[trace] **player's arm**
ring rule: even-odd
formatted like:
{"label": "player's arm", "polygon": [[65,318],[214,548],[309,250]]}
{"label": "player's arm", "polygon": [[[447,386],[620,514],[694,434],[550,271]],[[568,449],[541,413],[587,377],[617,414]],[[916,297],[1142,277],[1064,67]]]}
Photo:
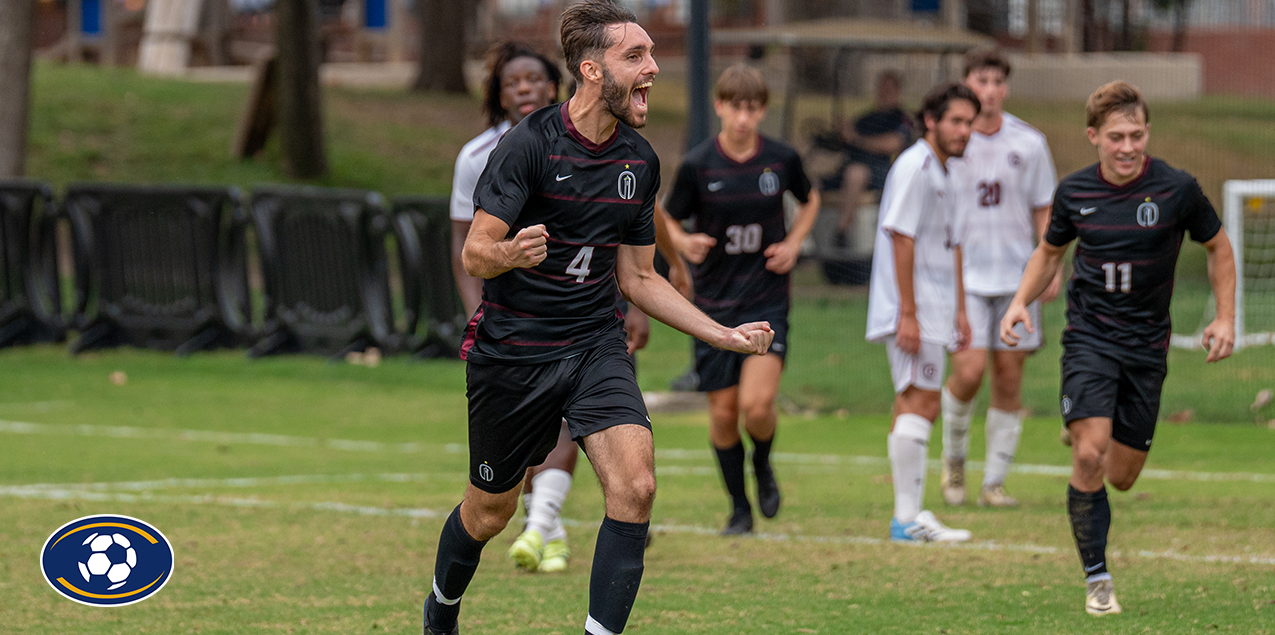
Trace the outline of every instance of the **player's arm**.
{"label": "player's arm", "polygon": [[1237,275],[1232,245],[1224,229],[1220,229],[1214,237],[1203,244],[1207,252],[1207,264],[1208,276],[1216,304],[1216,318],[1204,329],[1202,343],[1209,353],[1206,362],[1215,362],[1230,356],[1233,351],[1235,340],[1235,300]]}
{"label": "player's arm", "polygon": [[495,216],[478,209],[464,245],[462,256],[465,271],[471,276],[484,279],[493,278],[515,268],[528,268],[537,266],[547,256],[547,242],[548,234],[543,223],[522,229],[513,238],[505,239],[510,229],[509,225]]}
{"label": "player's arm", "polygon": [[920,347],[920,330],[915,299],[913,274],[915,259],[915,238],[897,231],[891,232],[896,279],[899,292],[899,316],[896,328],[896,343],[901,350],[912,355],[918,354]]}
{"label": "player's arm", "polygon": [[[1048,204],[1033,209],[1033,224],[1036,230],[1036,239],[1038,244],[1044,241],[1050,222],[1052,206]],[[1042,302],[1052,302],[1061,292],[1063,279],[1063,268],[1060,260],[1060,265],[1056,271],[1053,279],[1040,296]]]}
{"label": "player's arm", "polygon": [[954,254],[957,306],[956,320],[957,342],[957,351],[963,351],[968,347],[973,336],[966,312],[966,297],[963,280],[963,251],[961,245],[956,245],[953,250]]}
{"label": "player's arm", "polygon": [[795,265],[799,256],[801,245],[811,230],[819,214],[821,202],[818,191],[812,189],[809,193],[807,201],[801,205],[791,227],[784,240],[767,247],[763,254],[767,258],[766,269],[779,274],[787,274]]}
{"label": "player's arm", "polygon": [[1026,307],[1040,296],[1049,285],[1061,265],[1068,245],[1057,246],[1044,239],[1037,246],[1028,262],[1017,291],[1000,325],[1000,336],[1002,341],[1012,346],[1017,344],[1019,337],[1013,330],[1017,324],[1024,323],[1028,332],[1034,332],[1035,326]]}
{"label": "player's arm", "polygon": [[482,292],[482,280],[466,273],[462,256],[467,236],[472,222],[452,219],[451,223],[452,227],[451,249],[453,276],[463,305],[467,315],[473,315],[481,302]]}
{"label": "player's arm", "polygon": [[707,316],[676,291],[667,281],[656,273],[653,266],[654,246],[622,245],[618,248],[616,274],[622,295],[630,302],[649,316],[716,347],[744,353],[766,354],[774,335],[767,322],[753,322],[730,328],[719,324]]}
{"label": "player's arm", "polygon": [[673,287],[686,298],[691,299],[693,295],[693,286],[691,276],[686,262],[682,257],[675,241],[673,231],[679,232],[685,237],[685,233],[681,228],[668,214],[661,204],[657,201],[654,208],[656,237],[656,246],[669,265],[669,274],[668,278]]}

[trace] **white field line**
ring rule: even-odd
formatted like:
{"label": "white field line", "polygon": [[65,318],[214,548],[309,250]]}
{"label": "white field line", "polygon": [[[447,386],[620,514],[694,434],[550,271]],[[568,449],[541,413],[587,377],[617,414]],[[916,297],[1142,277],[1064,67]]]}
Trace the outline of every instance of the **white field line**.
{"label": "white field line", "polygon": [[[268,434],[175,429],[162,429],[125,426],[109,426],[30,423],[0,420],[0,433],[71,436],[79,436],[207,442],[225,444],[263,445],[308,448],[323,448],[336,450],[409,454],[440,451],[447,454],[465,454],[467,450],[464,444],[389,443],[361,440],[336,439]],[[1140,479],[1183,481],[1275,483],[1275,474],[1244,472],[1206,472],[1154,469],[1143,469]],[[846,467],[889,467],[888,459],[880,456],[857,456],[776,452],[771,456],[776,463]],[[666,460],[690,460],[712,462],[708,450],[666,448],[656,450],[656,458]],[[1011,472],[1050,476],[1071,476],[1071,466],[1028,464],[1011,465]],[[976,471],[982,471],[983,462],[969,461],[966,468]],[[934,460],[929,465],[931,471],[940,471],[942,462]]]}
{"label": "white field line", "polygon": [[[443,519],[451,511],[419,508],[391,508],[331,502],[283,502],[254,498],[206,495],[157,495],[146,492],[140,494],[23,486],[0,487],[0,494],[30,499],[63,500],[85,500],[101,502],[215,505],[234,507],[300,509],[351,514],[361,516]],[[1111,556],[1155,560],[1169,560],[1199,563],[1224,563],[1275,566],[1275,557],[1218,555],[1200,555],[1140,550],[1127,553],[1112,551]],[[758,533],[749,538],[769,542],[786,542],[831,545],[859,545],[873,547],[885,547],[891,544],[884,539],[862,536],[817,536],[796,534]],[[950,548],[989,552],[997,551],[1054,555],[1071,551],[1071,548],[1025,544],[999,543],[992,540],[948,545],[905,545],[929,548]],[[660,533],[717,536],[718,529],[696,525],[654,524],[650,529]],[[391,474],[387,475],[352,475],[344,481],[384,479],[396,481],[415,481],[420,475]],[[599,524],[563,518],[563,523],[568,526],[594,528]],[[288,482],[311,482],[320,477],[277,477],[297,480]],[[224,479],[223,482],[242,482],[247,479]]]}

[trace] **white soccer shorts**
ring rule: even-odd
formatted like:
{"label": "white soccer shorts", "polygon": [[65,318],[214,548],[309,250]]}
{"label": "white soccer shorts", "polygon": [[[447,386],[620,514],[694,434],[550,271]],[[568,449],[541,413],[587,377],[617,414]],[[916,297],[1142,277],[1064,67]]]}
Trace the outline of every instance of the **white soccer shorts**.
{"label": "white soccer shorts", "polygon": [[918,354],[912,355],[904,352],[898,348],[894,335],[890,335],[886,342],[892,377],[896,393],[903,393],[910,385],[920,389],[939,392],[943,384],[946,360],[946,346],[939,344],[922,341]]}
{"label": "white soccer shorts", "polygon": [[1040,318],[1040,302],[1034,302],[1027,306],[1035,332],[1029,334],[1024,325],[1020,324],[1014,329],[1021,339],[1016,347],[1003,344],[999,336],[1000,323],[1012,301],[1013,295],[988,296],[966,293],[966,312],[972,334],[970,348],[978,350],[1010,351],[1034,351],[1042,347],[1043,341]]}

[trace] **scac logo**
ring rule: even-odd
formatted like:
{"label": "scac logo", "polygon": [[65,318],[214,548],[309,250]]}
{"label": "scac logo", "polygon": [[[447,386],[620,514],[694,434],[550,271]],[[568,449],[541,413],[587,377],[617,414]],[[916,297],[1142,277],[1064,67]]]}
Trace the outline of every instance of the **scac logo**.
{"label": "scac logo", "polygon": [[762,194],[769,196],[776,194],[779,190],[779,178],[775,173],[768,169],[766,169],[759,178],[759,188]]}
{"label": "scac logo", "polygon": [[479,467],[479,475],[484,481],[491,482],[494,478],[494,472],[490,465],[484,462]]}
{"label": "scac logo", "polygon": [[618,176],[618,188],[619,196],[625,200],[629,200],[633,198],[636,192],[636,177],[633,172],[626,170]]}
{"label": "scac logo", "polygon": [[1063,416],[1069,415],[1073,407],[1073,402],[1069,396],[1064,396],[1061,401],[1060,407],[1062,412]]}
{"label": "scac logo", "polygon": [[79,603],[94,606],[122,606],[138,602],[156,593],[165,585],[172,575],[174,560],[171,544],[157,529],[142,521],[126,516],[98,515],[81,518],[62,526],[49,536],[41,553],[40,564],[45,579],[60,595]]}
{"label": "scac logo", "polygon": [[1158,206],[1147,197],[1146,201],[1138,206],[1137,210],[1137,221],[1140,226],[1145,227],[1149,227],[1153,226],[1158,222],[1159,212]]}

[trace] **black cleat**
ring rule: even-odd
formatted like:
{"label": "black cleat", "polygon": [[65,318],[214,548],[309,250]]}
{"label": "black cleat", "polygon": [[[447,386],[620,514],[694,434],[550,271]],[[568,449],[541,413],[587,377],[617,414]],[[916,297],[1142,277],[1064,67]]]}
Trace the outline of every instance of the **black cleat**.
{"label": "black cleat", "polygon": [[725,536],[731,536],[747,534],[752,532],[753,526],[753,518],[750,509],[736,509],[727,525],[722,531],[720,535]]}
{"label": "black cleat", "polygon": [[435,594],[431,591],[425,602],[423,612],[423,635],[459,635],[459,629],[458,624],[454,625],[450,631],[439,631],[432,628],[429,623],[429,612],[428,607],[432,600],[436,600]]}
{"label": "black cleat", "polygon": [[755,469],[757,480],[759,509],[765,518],[774,518],[779,511],[782,499],[776,479],[771,468],[767,466],[762,469]]}

